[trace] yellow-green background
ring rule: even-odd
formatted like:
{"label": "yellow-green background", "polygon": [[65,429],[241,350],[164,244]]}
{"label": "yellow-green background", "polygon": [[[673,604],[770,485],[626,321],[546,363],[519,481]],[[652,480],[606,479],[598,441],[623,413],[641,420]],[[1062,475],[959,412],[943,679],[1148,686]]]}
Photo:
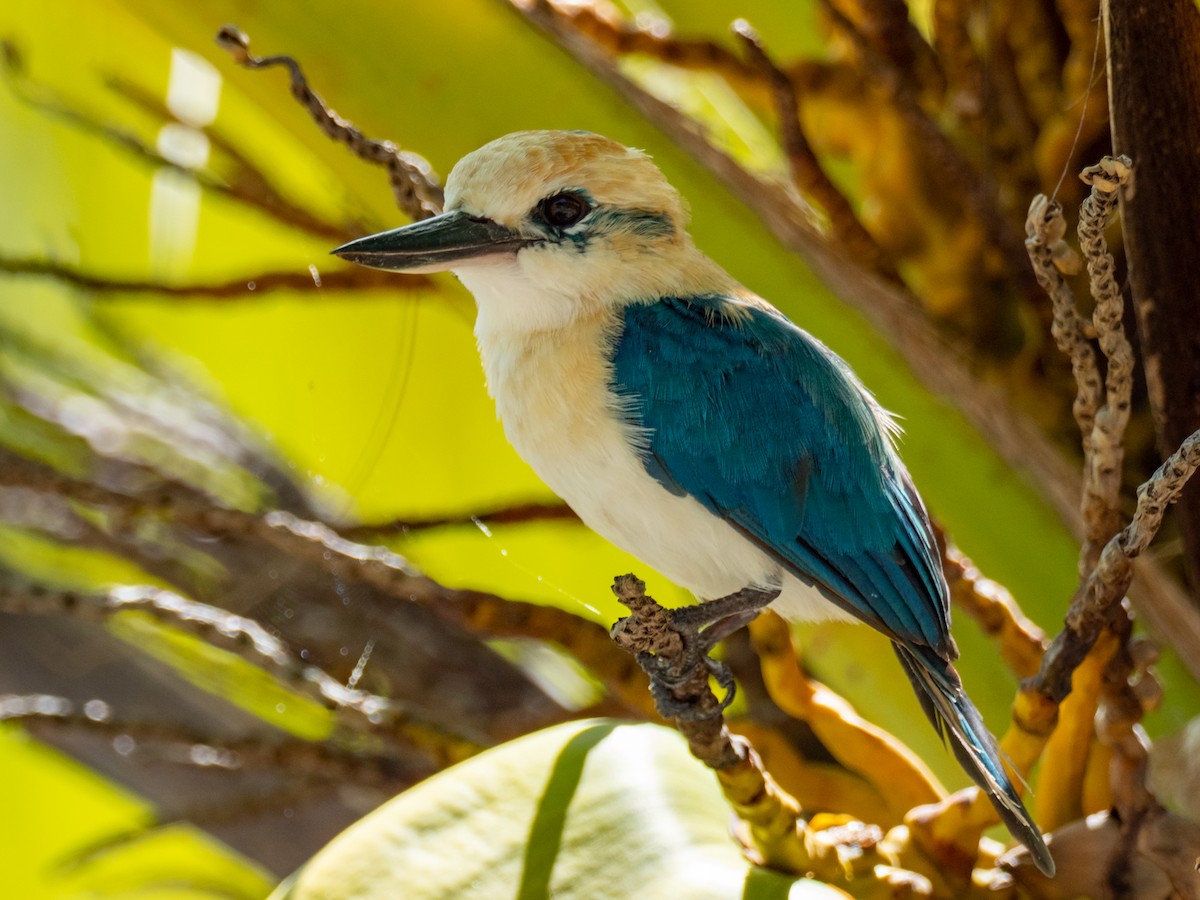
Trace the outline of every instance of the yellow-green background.
{"label": "yellow-green background", "polygon": [[[1049,507],[972,432],[952,407],[920,388],[884,339],[828,291],[707,173],[498,0],[271,2],[64,0],[43,4],[7,4],[0,12],[0,34],[21,49],[33,81],[50,86],[76,107],[153,145],[159,123],[112,93],[104,79],[115,74],[163,97],[175,47],[207,58],[222,78],[217,129],[258,165],[290,199],[335,218],[353,212],[381,225],[401,224],[382,173],[323,139],[288,95],[283,71],[252,73],[235,67],[211,41],[218,25],[234,21],[251,35],[255,52],[297,55],[320,93],[364,130],[421,153],[444,175],[460,155],[505,132],[525,128],[586,128],[647,149],[691,203],[696,241],[733,273],[843,355],[904,425],[903,455],[931,509],[961,546],[1044,626],[1053,627],[1075,583],[1075,547]],[[550,496],[504,441],[486,395],[471,336],[472,301],[448,276],[426,294],[347,295],[332,291],[264,295],[247,290],[244,301],[215,303],[136,297],[97,299],[49,280],[0,276],[0,317],[75,355],[102,358],[99,339],[80,307],[132,336],[247,420],[326,504],[331,516],[366,519],[476,511]],[[155,170],[102,140],[27,107],[0,88],[0,254],[62,261],[114,278],[147,279],[164,272],[150,254],[150,197]],[[56,869],[73,849],[144,816],[142,806],[12,729],[0,731],[0,837],[4,892],[20,897],[71,896],[110,873]],[[496,529],[491,537],[471,528],[411,539],[398,548],[439,580],[557,604],[608,623],[617,615],[606,586],[614,572],[645,569],[579,529],[534,525]],[[193,254],[165,272],[175,283],[216,282],[274,271],[334,270],[327,243],[282,226],[260,213],[206,193],[200,208]],[[850,695],[867,715],[903,735],[951,786],[966,782],[925,722],[881,640],[861,629],[829,626],[806,629],[810,666]],[[776,0],[700,4],[678,1],[661,5],[689,30],[720,29],[736,16],[746,16],[785,54],[815,49],[805,3]],[[203,839],[176,829],[102,864],[170,868],[182,859],[201,884],[236,883],[251,894],[266,884],[260,872],[216,859]],[[976,629],[960,615],[956,625],[967,686],[995,728],[1001,728],[1015,684]],[[671,83],[724,123],[747,160],[769,170],[768,133],[719,88]],[[1194,687],[1170,667],[1169,707],[1157,727],[1177,725],[1196,707]],[[660,579],[650,587],[660,598],[673,596]],[[147,896],[186,896],[184,889],[163,889]]]}

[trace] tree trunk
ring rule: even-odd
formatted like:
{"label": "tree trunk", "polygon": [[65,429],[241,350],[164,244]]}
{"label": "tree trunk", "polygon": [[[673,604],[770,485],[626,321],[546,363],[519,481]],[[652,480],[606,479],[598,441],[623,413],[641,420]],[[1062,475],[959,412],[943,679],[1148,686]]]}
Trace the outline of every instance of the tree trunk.
{"label": "tree trunk", "polygon": [[[1194,0],[1107,0],[1105,14],[1113,145],[1116,152],[1131,156],[1136,168],[1133,190],[1121,200],[1127,260],[1148,389],[1160,451],[1164,457],[1200,426],[1200,173],[1200,15]],[[1200,484],[1193,482],[1184,492],[1178,510],[1193,601],[1200,604]]]}

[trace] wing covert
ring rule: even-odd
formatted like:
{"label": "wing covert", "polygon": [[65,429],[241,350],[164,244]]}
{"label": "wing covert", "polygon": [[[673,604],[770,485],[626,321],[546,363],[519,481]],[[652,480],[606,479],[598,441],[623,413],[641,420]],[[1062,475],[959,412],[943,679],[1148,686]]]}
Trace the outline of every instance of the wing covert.
{"label": "wing covert", "polygon": [[884,416],[843,361],[772,308],[739,299],[710,295],[629,305],[612,356],[612,386],[633,422],[647,430],[646,470],[673,492],[686,492],[759,545],[796,576],[820,589],[827,598],[895,639],[931,647],[944,657],[953,653],[948,631],[947,598],[932,534],[916,491],[888,441]]}

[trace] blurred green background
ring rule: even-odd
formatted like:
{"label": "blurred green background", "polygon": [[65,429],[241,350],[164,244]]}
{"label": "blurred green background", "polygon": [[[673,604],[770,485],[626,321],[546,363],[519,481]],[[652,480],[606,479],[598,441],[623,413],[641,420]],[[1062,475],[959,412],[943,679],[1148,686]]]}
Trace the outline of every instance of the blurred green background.
{"label": "blurred green background", "polygon": [[[363,130],[424,155],[443,177],[462,154],[503,133],[526,128],[584,128],[648,150],[692,205],[695,240],[730,271],[844,356],[906,429],[901,451],[932,511],[966,553],[1014,593],[1028,614],[1052,630],[1075,584],[1076,546],[1045,500],[1000,460],[949,404],[920,387],[885,338],[829,291],[706,171],[498,0],[381,3],[58,0],[49,4],[8,4],[0,12],[0,33],[22,56],[28,94],[44,89],[92,120],[172,153],[195,152],[202,164],[224,152],[196,131],[181,137],[113,80],[185,112],[256,165],[289,201],[330,221],[359,220],[364,229],[401,224],[383,174],[322,137],[288,95],[284,73],[239,70],[212,42],[218,25],[234,21],[252,37],[254,52],[296,55],[319,93]],[[9,340],[28,339],[115,378],[125,377],[130,345],[236,414],[331,520],[356,521],[473,513],[552,497],[504,441],[485,390],[472,339],[472,301],[450,276],[420,291],[257,290],[254,280],[270,272],[329,273],[343,265],[327,255],[334,242],[292,227],[117,146],[111,138],[18,99],[11,82],[0,90],[0,257],[56,262],[103,278],[179,285],[246,281],[245,293],[218,301],[81,287],[51,278],[0,274],[0,321]],[[12,728],[0,728],[0,842],[5,894],[15,897],[118,895],[134,889],[149,869],[178,882],[137,893],[144,897],[253,896],[271,884],[270,876],[187,827],[170,827],[112,853],[77,860],[78,849],[145,820],[146,805]],[[638,570],[658,598],[681,603],[682,594],[580,527],[547,523],[431,531],[398,541],[397,549],[442,583],[554,604],[608,626],[620,613],[607,588],[613,573]],[[926,724],[883,641],[865,629],[828,625],[802,628],[805,664],[851,698],[868,717],[903,737],[951,787],[966,781]],[[814,48],[807,1],[679,2],[660,5],[682,29],[719,31],[737,15],[752,20],[782,56]],[[770,131],[731,93],[701,79],[662,77],[661,87],[687,99],[747,164],[772,173],[782,165]],[[966,686],[996,730],[1002,729],[1016,684],[973,623],[959,615],[955,625]],[[130,578],[130,572],[79,555],[51,556],[12,527],[0,527],[0,560],[58,581],[91,585]],[[1173,729],[1199,707],[1195,686],[1167,661],[1169,703],[1154,728]],[[1,364],[10,379],[35,378],[17,353]]]}

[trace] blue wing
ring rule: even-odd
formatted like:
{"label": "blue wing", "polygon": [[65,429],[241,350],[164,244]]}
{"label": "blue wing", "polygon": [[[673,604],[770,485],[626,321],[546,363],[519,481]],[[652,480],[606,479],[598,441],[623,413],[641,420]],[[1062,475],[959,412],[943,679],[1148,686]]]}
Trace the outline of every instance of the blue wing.
{"label": "blue wing", "polygon": [[613,391],[624,400],[631,420],[648,430],[645,466],[668,490],[688,494],[748,536],[799,578],[817,587],[830,600],[901,643],[928,647],[944,659],[955,655],[949,634],[948,599],[933,536],[919,498],[885,435],[886,422],[848,367],[831,351],[774,310],[716,296],[695,296],[627,306],[613,353]]}

